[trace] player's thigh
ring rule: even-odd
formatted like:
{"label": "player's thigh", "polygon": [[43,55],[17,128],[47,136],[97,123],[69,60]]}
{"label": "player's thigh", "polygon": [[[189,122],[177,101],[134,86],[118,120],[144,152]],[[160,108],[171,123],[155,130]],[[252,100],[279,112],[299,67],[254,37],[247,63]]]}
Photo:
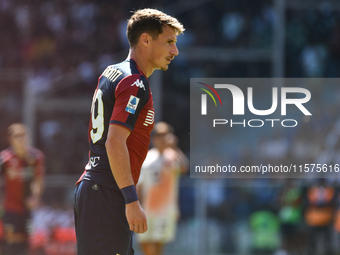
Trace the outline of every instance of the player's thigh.
{"label": "player's thigh", "polygon": [[94,183],[89,181],[83,181],[76,187],[74,204],[75,206],[75,218],[78,254],[81,255],[92,255],[111,254],[128,255],[133,254],[132,245],[132,233],[129,229],[125,214],[125,203],[123,197],[116,191]]}

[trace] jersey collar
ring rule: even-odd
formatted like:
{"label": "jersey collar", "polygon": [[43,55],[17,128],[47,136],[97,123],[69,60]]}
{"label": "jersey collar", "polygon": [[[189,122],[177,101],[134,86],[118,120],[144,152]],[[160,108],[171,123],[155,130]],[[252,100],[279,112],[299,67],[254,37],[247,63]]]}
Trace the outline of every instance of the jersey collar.
{"label": "jersey collar", "polygon": [[144,73],[140,70],[135,60],[131,58],[127,58],[126,61],[127,61],[134,64],[140,73],[141,74],[147,78],[148,79]]}

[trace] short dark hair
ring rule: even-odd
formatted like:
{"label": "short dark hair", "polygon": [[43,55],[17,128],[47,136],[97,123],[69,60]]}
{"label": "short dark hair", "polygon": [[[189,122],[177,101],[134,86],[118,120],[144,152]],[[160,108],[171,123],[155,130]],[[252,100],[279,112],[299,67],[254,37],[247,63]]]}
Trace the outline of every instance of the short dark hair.
{"label": "short dark hair", "polygon": [[162,12],[158,10],[146,8],[147,9],[141,9],[134,12],[134,13],[128,21],[127,30],[127,37],[131,48],[136,46],[140,37],[143,33],[147,33],[151,35],[153,39],[157,39],[159,34],[163,33],[163,27],[167,25],[175,29],[177,35],[183,33],[185,29],[181,23],[177,19]]}

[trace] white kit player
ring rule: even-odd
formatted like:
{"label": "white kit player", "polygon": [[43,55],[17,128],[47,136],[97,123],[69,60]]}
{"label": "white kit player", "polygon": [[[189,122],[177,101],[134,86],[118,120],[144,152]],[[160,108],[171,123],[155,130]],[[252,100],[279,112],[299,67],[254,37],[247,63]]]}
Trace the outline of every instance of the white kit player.
{"label": "white kit player", "polygon": [[148,231],[137,236],[139,242],[145,255],[160,255],[162,252],[163,245],[174,240],[175,238],[177,222],[179,218],[178,197],[178,188],[179,178],[181,174],[186,172],[188,168],[188,159],[177,146],[177,139],[173,132],[173,128],[168,124],[164,122],[158,122],[155,125],[152,135],[152,142],[154,147],[150,149],[142,166],[141,175],[138,185],[139,196],[146,214],[148,225]]}

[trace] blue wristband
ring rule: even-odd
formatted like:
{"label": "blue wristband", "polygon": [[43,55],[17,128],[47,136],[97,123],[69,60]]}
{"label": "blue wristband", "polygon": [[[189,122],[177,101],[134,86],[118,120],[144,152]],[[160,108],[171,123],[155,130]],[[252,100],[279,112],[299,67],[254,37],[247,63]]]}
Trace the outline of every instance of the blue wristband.
{"label": "blue wristband", "polygon": [[125,200],[125,204],[127,204],[137,201],[138,199],[137,193],[134,185],[130,185],[132,186],[128,186],[121,189],[121,191]]}

